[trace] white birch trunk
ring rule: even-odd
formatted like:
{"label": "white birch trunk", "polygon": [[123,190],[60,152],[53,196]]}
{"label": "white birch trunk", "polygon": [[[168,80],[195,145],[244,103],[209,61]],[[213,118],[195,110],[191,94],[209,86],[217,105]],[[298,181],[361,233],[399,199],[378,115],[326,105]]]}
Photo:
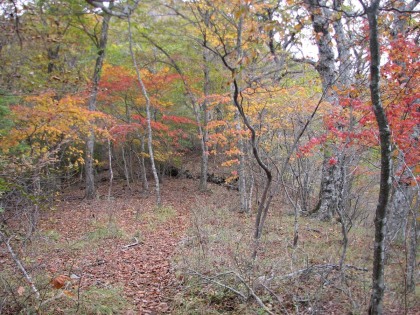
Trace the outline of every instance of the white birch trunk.
{"label": "white birch trunk", "polygon": [[151,164],[152,172],[154,177],[155,183],[156,201],[158,206],[162,205],[161,204],[161,198],[159,177],[157,171],[155,163],[153,147],[153,135],[151,125],[151,104],[149,96],[141,76],[134,53],[133,49],[133,45],[130,16],[127,19],[128,22],[129,40],[130,53],[136,73],[138,82],[142,93],[146,101],[146,112],[147,128],[148,148]]}

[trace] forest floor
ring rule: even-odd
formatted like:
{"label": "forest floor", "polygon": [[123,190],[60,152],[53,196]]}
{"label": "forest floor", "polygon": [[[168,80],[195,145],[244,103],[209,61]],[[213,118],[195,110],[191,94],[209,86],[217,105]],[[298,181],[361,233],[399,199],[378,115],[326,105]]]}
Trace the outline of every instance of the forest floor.
{"label": "forest floor", "polygon": [[[139,186],[132,184],[130,190],[123,181],[115,183],[111,200],[107,198],[108,182],[102,183],[98,190],[99,199],[92,201],[83,200],[83,190],[75,186],[58,196],[53,208],[41,212],[38,231],[31,242],[22,245],[18,237],[11,242],[41,294],[36,304],[31,289],[13,262],[4,245],[0,246],[1,283],[0,314],[15,314],[24,308],[28,314],[40,309],[45,314],[264,314],[263,305],[274,314],[348,314],[365,313],[369,297],[372,229],[368,226],[352,228],[346,262],[349,266],[345,274],[338,271],[337,265],[342,249],[341,226],[337,223],[324,223],[306,218],[299,218],[299,239],[297,247],[293,247],[294,216],[292,211],[279,200],[274,201],[258,251],[258,259],[252,260],[250,254],[256,246],[252,238],[254,218],[236,211],[237,192],[210,183],[208,193],[198,192],[198,181],[188,179],[166,179],[162,187],[163,207],[157,208],[152,185],[150,195],[143,194]],[[386,314],[420,314],[418,294],[407,294],[403,289],[404,262],[397,251],[389,259]]]}
{"label": "forest floor", "polygon": [[[91,201],[83,200],[83,190],[73,187],[58,197],[52,209],[42,211],[39,221],[39,228],[31,243],[25,244],[19,254],[28,271],[36,280],[47,313],[54,314],[79,312],[83,314],[160,314],[170,312],[171,299],[179,288],[180,281],[176,279],[171,264],[171,260],[179,243],[186,233],[186,229],[189,224],[189,210],[196,202],[206,204],[215,202],[215,193],[199,193],[196,181],[184,179],[167,179],[163,185],[162,196],[164,203],[161,208],[156,207],[156,200],[151,186],[151,193],[146,195],[133,183],[129,189],[123,182],[115,182],[110,201],[107,197],[108,182],[98,188],[99,199]],[[4,285],[13,292],[1,292],[0,297],[8,294],[16,303],[10,313],[27,306],[33,293],[22,278],[11,260],[5,247],[0,246],[0,264],[5,267],[0,273],[3,280],[9,281],[13,273],[17,278]],[[221,202],[232,197],[231,192],[214,184],[213,190],[218,190],[217,195]],[[59,289],[52,288],[56,282],[60,287],[60,281],[65,282],[65,286]],[[19,240],[15,240],[15,246],[19,246]],[[0,303],[0,315],[2,310]],[[7,313],[6,307],[3,312]]]}

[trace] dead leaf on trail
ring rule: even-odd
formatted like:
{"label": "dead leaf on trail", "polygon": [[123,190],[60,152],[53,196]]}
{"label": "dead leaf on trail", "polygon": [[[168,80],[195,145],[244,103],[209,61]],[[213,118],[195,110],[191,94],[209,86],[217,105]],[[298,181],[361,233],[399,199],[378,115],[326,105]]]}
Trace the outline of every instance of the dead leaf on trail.
{"label": "dead leaf on trail", "polygon": [[75,294],[73,292],[66,290],[63,291],[63,292],[66,296],[71,298],[75,297]]}
{"label": "dead leaf on trail", "polygon": [[65,275],[60,275],[55,278],[53,278],[50,282],[55,289],[60,289],[64,287],[67,282],[71,280],[70,277],[69,277]]}
{"label": "dead leaf on trail", "polygon": [[21,296],[22,296],[25,291],[25,288],[21,286],[17,289],[17,290],[18,295]]}

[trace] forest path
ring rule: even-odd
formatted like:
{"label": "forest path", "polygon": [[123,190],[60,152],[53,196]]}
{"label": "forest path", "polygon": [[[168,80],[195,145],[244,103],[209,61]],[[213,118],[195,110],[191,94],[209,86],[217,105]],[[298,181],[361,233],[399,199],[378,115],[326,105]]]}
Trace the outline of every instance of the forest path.
{"label": "forest path", "polygon": [[[81,295],[91,288],[121,287],[129,305],[121,306],[125,314],[159,314],[171,312],[171,300],[181,285],[175,276],[171,260],[190,223],[190,211],[193,207],[211,205],[221,207],[226,205],[227,200],[231,201],[234,194],[223,187],[213,185],[209,186],[213,192],[204,193],[198,192],[198,183],[192,180],[182,179],[169,179],[164,182],[162,191],[163,207],[159,209],[155,207],[155,198],[152,184],[150,196],[142,196],[140,190],[132,185],[131,191],[121,183],[115,185],[113,191],[114,199],[106,200],[107,186],[105,182],[98,190],[100,196],[99,200],[89,201],[81,200],[83,191],[74,190],[64,193],[56,205],[56,211],[45,213],[41,221],[41,231],[51,234],[56,230],[60,236],[60,244],[56,244],[54,252],[46,256],[45,252],[39,253],[38,260],[42,260],[47,272],[53,276],[74,274],[81,277],[79,286]],[[138,242],[135,246],[126,246]]]}

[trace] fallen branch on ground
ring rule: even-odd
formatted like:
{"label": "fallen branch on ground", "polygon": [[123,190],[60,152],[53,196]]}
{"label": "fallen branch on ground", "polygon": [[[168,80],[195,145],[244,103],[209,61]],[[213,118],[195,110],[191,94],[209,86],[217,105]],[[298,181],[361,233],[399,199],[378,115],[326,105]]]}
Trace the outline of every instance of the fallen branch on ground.
{"label": "fallen branch on ground", "polygon": [[235,275],[242,283],[247,289],[250,294],[256,301],[268,314],[273,315],[275,314],[268,309],[268,308],[262,301],[259,297],[254,291],[246,282],[241,276],[236,273],[234,273]]}
{"label": "fallen branch on ground", "polygon": [[268,307],[265,305],[261,299],[240,275],[235,272],[232,271],[219,274],[213,277],[209,277],[202,274],[197,271],[190,269],[188,269],[191,273],[200,277],[208,282],[210,282],[218,285],[231,291],[239,296],[245,301],[249,299],[245,294],[235,289],[230,286],[224,284],[219,281],[213,279],[222,276],[223,275],[233,274],[246,288],[250,296],[254,298],[257,303],[270,315],[274,315],[274,313],[270,311]]}
{"label": "fallen branch on ground", "polygon": [[136,246],[142,243],[143,242],[139,242],[138,238],[134,237],[135,242],[127,245],[122,246],[123,249],[128,249],[128,248]]}
{"label": "fallen branch on ground", "polygon": [[[194,275],[198,276],[203,279],[207,281],[218,285],[227,289],[233,292],[243,299],[245,302],[247,299],[247,297],[241,292],[235,289],[230,286],[224,284],[219,281],[213,279],[216,277],[208,277],[197,271],[190,269],[187,270],[192,273]],[[223,273],[226,274],[230,274],[228,273]]]}
{"label": "fallen branch on ground", "polygon": [[5,235],[1,232],[0,233],[0,240],[1,240],[5,243],[8,250],[13,260],[21,271],[25,278],[29,284],[32,290],[35,295],[35,297],[38,301],[40,298],[40,294],[33,281],[31,277],[24,267],[12,248],[10,244],[11,237],[7,239],[6,239]]}

